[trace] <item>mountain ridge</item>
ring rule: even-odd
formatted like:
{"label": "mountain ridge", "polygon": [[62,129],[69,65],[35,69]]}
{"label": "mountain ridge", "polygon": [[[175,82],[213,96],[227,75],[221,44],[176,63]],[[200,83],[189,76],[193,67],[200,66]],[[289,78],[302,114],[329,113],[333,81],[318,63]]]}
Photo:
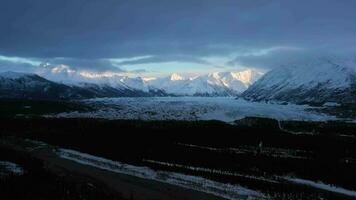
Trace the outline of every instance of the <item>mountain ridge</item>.
{"label": "mountain ridge", "polygon": [[354,103],[356,100],[356,74],[355,70],[356,62],[353,60],[343,60],[328,58],[315,58],[305,62],[301,62],[289,65],[282,66],[268,72],[244,92],[240,95],[245,99],[255,101],[282,101],[300,104],[308,104],[332,102],[339,103]]}
{"label": "mountain ridge", "polygon": [[182,96],[234,96],[241,93],[245,90],[263,74],[261,73],[250,69],[236,72],[216,72],[189,77],[174,73],[168,76],[157,78],[130,77],[126,75],[114,73],[99,73],[77,72],[68,66],[57,66],[43,65],[39,73],[48,79],[63,83],[68,83],[73,85],[77,85],[81,83],[89,83],[101,85],[107,85],[114,88],[119,89],[123,88],[139,90],[146,92],[159,91],[160,95],[167,94],[165,95]]}
{"label": "mountain ridge", "polygon": [[[86,83],[73,85],[54,82],[46,79],[40,76],[35,74],[31,74],[12,72],[4,72],[0,74],[0,97],[13,98],[38,99],[81,99],[86,98],[109,97],[118,97],[123,96],[128,97],[151,96],[150,92],[146,92],[129,88],[123,88],[119,89],[106,85],[101,85]],[[152,91],[158,95],[160,91]]]}
{"label": "mountain ridge", "polygon": [[168,76],[162,78],[149,81],[153,86],[157,88],[162,87],[160,88],[170,94],[180,95],[185,96],[235,96],[241,93],[249,87],[255,81],[263,74],[253,70],[243,70],[245,71],[233,72],[215,72],[201,75],[193,77],[189,77],[185,78],[179,74],[173,73],[172,75]]}

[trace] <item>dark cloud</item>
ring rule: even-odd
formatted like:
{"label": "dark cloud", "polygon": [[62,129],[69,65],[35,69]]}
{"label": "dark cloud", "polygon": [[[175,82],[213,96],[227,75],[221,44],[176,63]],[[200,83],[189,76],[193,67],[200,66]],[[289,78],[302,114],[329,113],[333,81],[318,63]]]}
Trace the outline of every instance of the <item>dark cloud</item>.
{"label": "dark cloud", "polygon": [[352,51],[352,47],[356,46],[356,1],[350,0],[274,0],[169,0],[73,0],[2,0],[0,8],[0,55],[26,57],[34,57],[44,59],[59,57],[68,57],[74,59],[65,61],[79,67],[87,67],[100,70],[117,69],[103,58],[113,58],[152,55],[156,57],[127,62],[161,62],[174,59],[172,55],[183,56],[177,60],[187,59],[191,62],[200,62],[198,58],[202,56],[226,55],[239,49],[247,50],[268,48],[276,46],[284,46],[319,49],[332,49],[338,52]]}
{"label": "dark cloud", "polygon": [[287,63],[292,62],[301,58],[311,53],[312,52],[302,49],[296,49],[280,48],[276,48],[274,49],[266,49],[265,52],[261,51],[249,52],[245,54],[239,55],[235,58],[227,63],[226,64],[226,65],[231,66],[237,65],[246,66],[252,66],[258,68],[267,68],[269,69],[274,68]]}
{"label": "dark cloud", "polygon": [[256,53],[252,53],[238,56],[234,59],[225,64],[231,66],[237,65],[257,68],[264,69],[272,69],[277,67],[286,66],[290,64],[301,63],[309,61],[314,58],[330,59],[331,58],[335,59],[348,60],[356,58],[356,54],[350,51],[338,52],[332,50],[318,49],[305,49],[291,48],[287,48],[279,47],[281,48],[267,49],[265,52],[261,51]]}

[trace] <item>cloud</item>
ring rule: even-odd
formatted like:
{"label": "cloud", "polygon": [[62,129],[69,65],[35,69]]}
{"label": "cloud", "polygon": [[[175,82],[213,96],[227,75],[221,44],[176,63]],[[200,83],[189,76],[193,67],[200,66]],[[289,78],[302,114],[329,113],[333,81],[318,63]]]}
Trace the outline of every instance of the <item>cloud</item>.
{"label": "cloud", "polygon": [[1,55],[0,56],[0,71],[13,71],[24,72],[28,72],[30,73],[34,71],[35,67],[35,66],[40,64],[40,61],[39,61],[35,59],[26,58],[16,57],[9,57]]}
{"label": "cloud", "polygon": [[341,52],[333,50],[319,48],[313,49],[305,49],[293,47],[273,47],[271,48],[258,50],[239,55],[234,58],[226,63],[227,66],[241,66],[258,68],[267,71],[274,68],[302,62],[317,58],[332,58],[338,60],[355,60],[356,54],[351,51],[347,51]]}
{"label": "cloud", "polygon": [[293,47],[272,47],[265,49],[257,49],[242,53],[238,53],[236,57],[225,64],[228,66],[233,66],[237,65],[241,66],[254,67],[264,69],[269,69],[277,67],[283,64],[289,63],[291,60],[295,60],[307,55],[311,53],[311,52],[304,49]]}
{"label": "cloud", "polygon": [[325,46],[343,48],[356,43],[356,25],[353,21],[356,16],[354,10],[356,2],[341,0],[316,0],[306,1],[278,0],[274,1],[260,0],[251,1],[237,0],[198,0],[194,1],[182,0],[167,1],[163,0],[152,1],[144,0],[109,0],[105,1],[65,0],[59,2],[53,1],[29,0],[4,0],[0,9],[0,22],[2,29],[0,36],[0,53],[7,55],[15,55],[23,57],[64,57],[85,58],[126,57],[148,55],[199,55],[224,54],[231,51],[231,47],[264,48],[277,45],[302,46]]}
{"label": "cloud", "polygon": [[92,59],[72,58],[53,58],[51,59],[45,59],[42,61],[53,65],[61,65],[61,64],[70,66],[75,69],[80,70],[85,70],[97,72],[109,71],[116,72],[123,72],[124,70],[110,60],[108,59]]}
{"label": "cloud", "polygon": [[28,73],[30,73],[34,72],[35,68],[36,67],[28,63],[21,63],[13,62],[5,60],[1,60],[0,58],[0,72],[13,71]]}
{"label": "cloud", "polygon": [[[0,22],[1,26],[0,39],[0,54],[7,57],[30,58],[55,64],[65,64],[79,69],[97,71],[121,71],[121,65],[151,64],[169,62],[190,63],[203,64],[209,67],[212,63],[204,57],[228,57],[232,54],[240,54],[229,64],[240,63],[247,65],[254,65],[264,68],[272,67],[281,62],[289,60],[285,57],[298,56],[302,52],[323,51],[331,49],[340,54],[349,53],[356,44],[355,1],[347,0],[274,0],[256,0],[252,1],[242,0],[154,0],[114,0],[98,1],[76,0],[49,1],[37,0],[2,0],[0,10]],[[275,47],[298,47],[304,51],[279,48]],[[24,62],[10,62],[14,65],[33,64]],[[219,66],[218,62],[213,66]]]}
{"label": "cloud", "polygon": [[96,72],[102,72],[106,71],[117,72],[124,72],[124,70],[120,68],[117,64],[109,59],[93,59],[71,58],[53,58],[47,59],[37,58],[15,57],[11,57],[0,55],[0,68],[9,71],[18,71],[31,72],[36,71],[36,68],[41,67],[41,65],[45,64],[48,66],[52,66],[65,65],[75,70],[81,71],[84,70]]}
{"label": "cloud", "polygon": [[212,64],[207,61],[198,57],[182,55],[166,55],[164,56],[152,56],[140,58],[141,59],[129,60],[116,63],[119,65],[134,65],[138,64],[155,63],[177,62],[185,62],[210,65]]}
{"label": "cloud", "polygon": [[147,70],[143,69],[137,69],[128,71],[130,73],[139,74],[149,72]]}

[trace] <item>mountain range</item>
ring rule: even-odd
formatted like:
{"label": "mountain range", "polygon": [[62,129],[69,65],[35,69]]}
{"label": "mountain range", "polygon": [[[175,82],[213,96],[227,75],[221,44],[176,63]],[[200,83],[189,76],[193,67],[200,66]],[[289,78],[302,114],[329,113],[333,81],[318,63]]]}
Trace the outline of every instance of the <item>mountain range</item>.
{"label": "mountain range", "polygon": [[80,86],[85,85],[92,85],[111,87],[117,89],[128,89],[139,90],[147,93],[158,92],[162,95],[185,96],[234,96],[241,93],[262,76],[262,73],[249,69],[236,72],[217,72],[195,76],[184,76],[174,73],[168,76],[148,78],[138,77],[129,77],[121,74],[113,73],[100,73],[78,72],[65,65],[59,65],[55,66],[47,65],[42,65],[39,69],[38,74],[50,80],[64,84]]}
{"label": "mountain range", "polygon": [[180,75],[175,73],[165,77],[153,78],[132,77],[116,74],[79,73],[64,65],[53,67],[44,66],[41,71],[36,74],[30,74],[11,72],[0,73],[0,97],[27,98],[68,99],[74,99],[104,97],[131,97],[154,96],[238,96],[250,101],[277,102],[285,102],[299,104],[322,104],[329,102],[341,104],[356,103],[356,59],[340,59],[333,57],[318,57],[284,65],[276,68],[265,74],[249,69],[237,72],[217,72],[190,77]]}
{"label": "mountain range", "polygon": [[184,78],[177,74],[173,74],[167,77],[148,79],[137,77],[133,78],[116,74],[112,75],[97,75],[81,73],[76,73],[65,65],[61,65],[54,68],[44,69],[38,74],[30,74],[14,72],[6,72],[0,73],[0,97],[23,98],[60,99],[73,99],[103,97],[131,97],[154,96],[234,96],[244,91],[256,80],[262,75],[252,70],[247,70],[239,72],[218,72],[194,77]]}
{"label": "mountain range", "polygon": [[114,88],[109,86],[92,84],[88,83],[84,83],[76,85],[68,85],[61,83],[57,83],[46,79],[38,75],[34,74],[30,74],[14,72],[4,72],[0,74],[0,97],[13,98],[47,99],[80,99],[84,98],[105,97],[111,97],[128,96],[132,97],[141,96],[150,96],[149,92],[145,92],[129,88]]}
{"label": "mountain range", "polygon": [[180,95],[185,96],[235,96],[241,93],[247,89],[251,85],[262,76],[262,73],[252,70],[243,70],[245,71],[233,72],[216,72],[198,76],[194,77],[189,77],[187,78],[175,73],[170,76],[156,79],[148,81],[148,84],[154,87],[159,88],[165,91],[170,94]]}

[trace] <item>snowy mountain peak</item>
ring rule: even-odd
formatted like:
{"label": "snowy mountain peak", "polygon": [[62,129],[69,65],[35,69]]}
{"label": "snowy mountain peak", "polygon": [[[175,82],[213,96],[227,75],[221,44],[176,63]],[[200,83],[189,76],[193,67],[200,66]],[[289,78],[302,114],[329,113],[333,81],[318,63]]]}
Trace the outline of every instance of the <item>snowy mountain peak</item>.
{"label": "snowy mountain peak", "polygon": [[242,71],[233,73],[231,74],[234,78],[239,80],[245,84],[249,86],[251,85],[263,75],[263,73],[250,69],[249,69]]}
{"label": "snowy mountain peak", "polygon": [[77,82],[80,82],[83,77],[79,76],[79,75],[76,70],[67,65],[52,65],[49,63],[44,63],[40,64],[36,72],[36,74],[37,74],[50,80],[57,82],[68,83],[73,84]]}
{"label": "snowy mountain peak", "polygon": [[227,86],[231,85],[230,84],[230,82],[237,81],[241,82],[242,83],[247,87],[248,87],[251,85],[263,75],[262,73],[251,69],[249,69],[245,70],[236,72],[216,72],[209,74],[209,76],[215,79],[220,80]]}
{"label": "snowy mountain peak", "polygon": [[148,82],[148,84],[152,85],[165,91],[170,94],[181,95],[189,95],[187,96],[196,95],[221,96],[232,96],[240,93],[247,89],[251,84],[261,76],[261,73],[250,70],[235,72],[215,72],[201,75],[193,77],[184,78],[177,74],[173,74],[169,77],[159,78]]}
{"label": "snowy mountain peak", "polygon": [[177,73],[173,73],[172,75],[171,73],[170,80],[173,81],[179,81],[184,80],[184,78],[178,74]]}
{"label": "snowy mountain peak", "polygon": [[51,71],[52,73],[56,74],[63,73],[70,74],[74,74],[76,71],[70,68],[69,66],[65,65],[59,65],[57,66],[52,68]]}

